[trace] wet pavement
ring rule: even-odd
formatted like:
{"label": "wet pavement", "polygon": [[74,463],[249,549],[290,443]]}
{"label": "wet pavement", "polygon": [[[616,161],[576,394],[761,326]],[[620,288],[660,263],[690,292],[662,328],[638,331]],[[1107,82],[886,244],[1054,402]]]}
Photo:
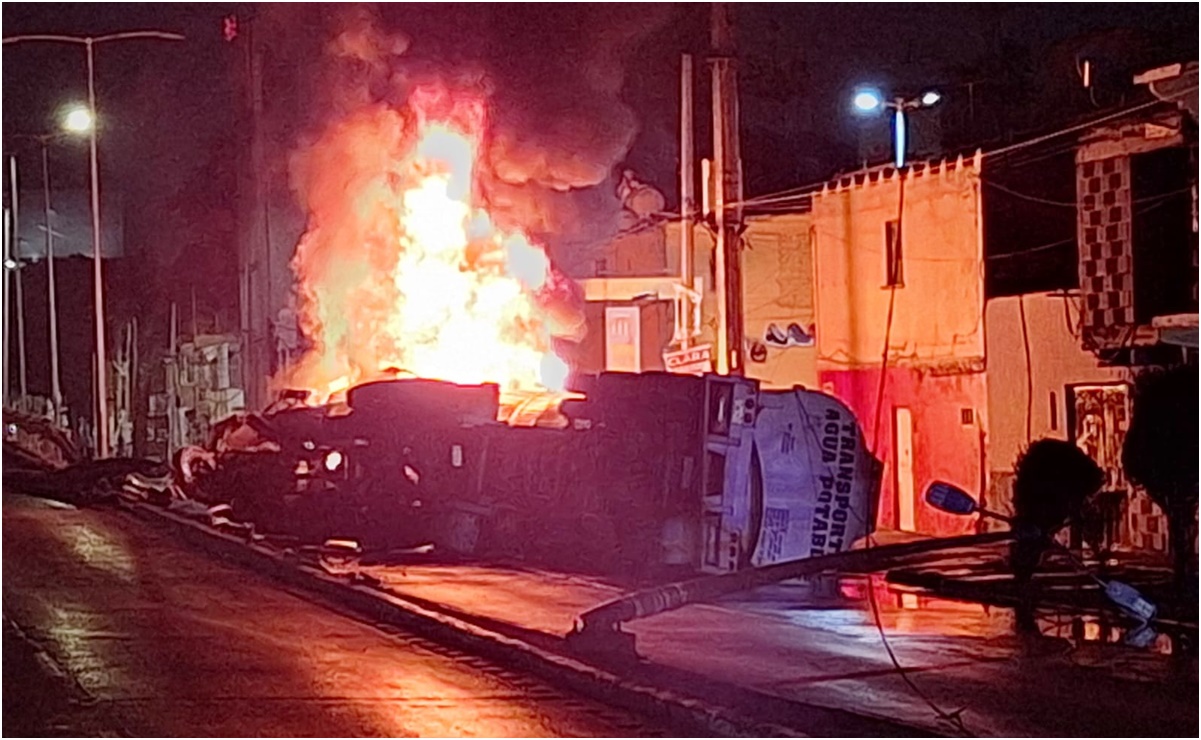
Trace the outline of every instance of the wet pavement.
{"label": "wet pavement", "polygon": [[[694,605],[624,625],[637,639],[637,649],[646,660],[644,676],[673,681],[673,689],[700,692],[701,681],[717,681],[802,705],[838,710],[931,732],[954,733],[959,729],[938,718],[923,696],[948,713],[966,707],[961,717],[968,733],[985,736],[1196,736],[1198,728],[1198,680],[1196,655],[1165,655],[1162,649],[1139,650],[1114,643],[1111,630],[1091,619],[1080,624],[1048,613],[1040,637],[1016,638],[1012,610],[895,591],[879,576],[871,579],[885,636],[920,695],[901,678],[884,648],[867,595],[868,579],[859,577],[774,585],[712,604]],[[381,581],[389,591],[468,618],[473,614],[499,630],[551,648],[570,630],[576,614],[621,594],[620,588],[596,579],[514,566],[409,564],[358,568]],[[832,726],[834,734],[861,734]],[[976,562],[984,552],[962,556]]]}
{"label": "wet pavement", "polygon": [[75,509],[62,504],[6,495],[3,501],[4,735],[181,736],[676,736],[689,733],[685,728],[659,726],[640,717],[556,689],[540,681],[406,633],[365,624],[284,589],[251,572],[225,564],[173,541],[161,530],[116,511]]}

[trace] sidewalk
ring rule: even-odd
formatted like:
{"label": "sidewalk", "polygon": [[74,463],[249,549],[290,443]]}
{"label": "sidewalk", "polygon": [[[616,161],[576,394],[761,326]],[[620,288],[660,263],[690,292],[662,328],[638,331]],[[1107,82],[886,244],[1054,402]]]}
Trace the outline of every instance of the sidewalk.
{"label": "sidewalk", "polygon": [[[875,579],[883,628],[898,658],[923,693],[947,712],[964,707],[963,722],[972,734],[995,736],[1065,735],[1070,736],[1195,736],[1197,732],[1197,662],[1111,644],[1086,643],[1075,646],[1054,634],[1031,645],[1014,638],[1010,611],[892,592]],[[691,677],[731,684],[769,696],[942,732],[952,731],[898,676],[882,645],[866,599],[866,579],[845,579],[831,595],[815,595],[808,585],[779,585],[713,605],[696,605],[628,624],[649,672],[687,686]],[[580,612],[623,593],[618,587],[593,579],[522,568],[480,565],[406,565],[356,568],[380,581],[382,588],[399,596],[448,609],[461,618],[479,618],[550,646],[562,640]],[[1058,635],[1071,635],[1066,625]]]}
{"label": "sidewalk", "polygon": [[[388,594],[424,610],[578,663],[590,662],[600,670],[712,706],[731,708],[767,725],[790,727],[815,735],[872,736],[957,733],[898,674],[884,648],[866,597],[866,577],[824,582],[818,589],[806,584],[779,584],[712,604],[694,605],[624,625],[636,638],[641,665],[621,668],[572,654],[565,639],[579,614],[625,592],[621,587],[598,579],[498,563],[413,563],[402,565],[363,565],[345,559],[339,564],[326,560],[326,573],[358,576],[352,595]],[[966,732],[983,736],[1196,736],[1198,729],[1197,659],[1094,642],[1068,642],[1072,626],[1047,624],[1049,637],[1022,641],[1014,637],[1010,610],[891,591],[879,576],[873,580],[882,625],[897,658],[919,690],[946,713],[961,709]],[[956,557],[964,568],[1001,557],[1000,550],[937,555],[953,571]],[[253,548],[211,535],[222,547]],[[1096,624],[1083,627],[1085,637],[1102,635]]]}

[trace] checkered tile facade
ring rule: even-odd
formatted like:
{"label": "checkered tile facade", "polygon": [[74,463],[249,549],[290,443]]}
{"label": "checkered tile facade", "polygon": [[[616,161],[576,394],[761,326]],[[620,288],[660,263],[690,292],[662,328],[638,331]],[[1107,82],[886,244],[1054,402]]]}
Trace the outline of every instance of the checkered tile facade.
{"label": "checkered tile facade", "polygon": [[1079,272],[1083,301],[1083,330],[1095,346],[1111,346],[1120,340],[1124,328],[1135,324],[1131,227],[1131,181],[1129,156],[1120,156],[1102,160],[1082,162],[1077,165]]}
{"label": "checkered tile facade", "polygon": [[1142,490],[1131,493],[1127,501],[1123,543],[1134,550],[1161,552],[1166,553],[1169,547],[1168,538],[1167,520],[1160,508]]}

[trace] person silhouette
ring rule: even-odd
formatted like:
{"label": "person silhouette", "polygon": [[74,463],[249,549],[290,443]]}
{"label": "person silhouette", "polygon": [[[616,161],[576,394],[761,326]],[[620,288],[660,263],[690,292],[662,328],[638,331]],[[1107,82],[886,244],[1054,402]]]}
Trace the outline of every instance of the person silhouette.
{"label": "person silhouette", "polygon": [[1013,528],[1018,537],[1010,546],[1010,566],[1014,574],[1019,601],[1016,611],[1017,627],[1020,632],[1037,631],[1034,607],[1038,598],[1033,576],[1057,534],[1071,521],[1080,521],[1086,502],[1101,489],[1106,477],[1100,467],[1073,443],[1054,439],[1040,439],[1031,444],[1022,454],[1016,463],[1013,496],[1014,509]]}

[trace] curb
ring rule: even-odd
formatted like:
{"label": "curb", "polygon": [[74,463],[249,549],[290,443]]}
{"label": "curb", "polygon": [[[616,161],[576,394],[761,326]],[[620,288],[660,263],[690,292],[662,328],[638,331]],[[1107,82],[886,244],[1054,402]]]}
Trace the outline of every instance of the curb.
{"label": "curb", "polygon": [[91,705],[96,703],[96,698],[80,685],[74,676],[65,671],[61,667],[39,642],[30,637],[15,621],[5,614],[3,618],[6,629],[11,630],[14,637],[24,643],[29,649],[40,670],[52,680],[61,684],[67,700],[79,705]]}
{"label": "curb", "polygon": [[352,583],[313,567],[291,561],[276,551],[209,528],[202,524],[149,505],[124,503],[118,509],[147,521],[172,528],[183,540],[209,553],[261,573],[276,580],[316,594],[375,623],[390,625],[521,671],[593,699],[669,724],[692,726],[708,735],[739,737],[803,737],[807,734],[795,728],[754,719],[734,710],[705,703],[676,692],[626,679],[604,670],[419,605],[378,589]]}
{"label": "curb", "polygon": [[[62,704],[51,706],[49,712],[41,715],[40,721],[34,721],[32,726],[29,718],[38,716],[38,709],[23,717],[13,716],[11,719],[23,729],[41,731],[50,736],[109,737],[132,737],[136,735],[117,718],[108,702],[99,699],[82,686],[76,677],[60,665],[39,640],[32,637],[9,615],[5,614],[3,618],[6,643],[10,638],[20,643],[31,659],[42,680],[52,685],[42,687],[51,697],[50,701],[60,700]],[[29,708],[19,704],[15,715]],[[6,711],[6,730],[9,718]],[[40,711],[45,713],[47,708],[43,706]]]}

